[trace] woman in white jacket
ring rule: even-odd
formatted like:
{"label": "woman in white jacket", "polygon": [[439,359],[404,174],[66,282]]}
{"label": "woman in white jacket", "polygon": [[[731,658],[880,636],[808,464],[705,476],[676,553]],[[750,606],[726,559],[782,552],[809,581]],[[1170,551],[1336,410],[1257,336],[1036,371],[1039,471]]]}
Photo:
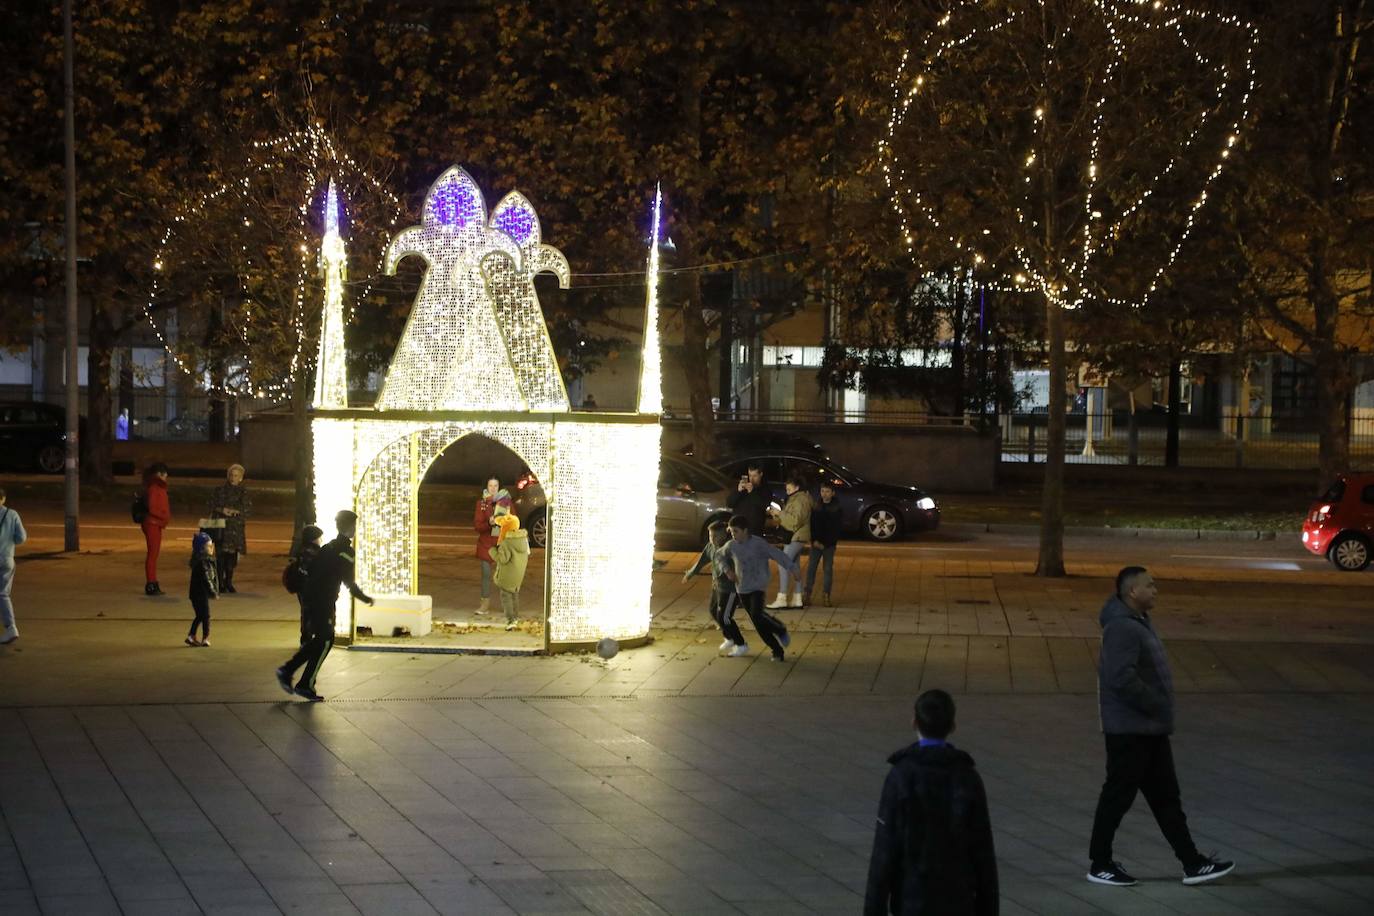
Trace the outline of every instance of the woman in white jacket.
{"label": "woman in white jacket", "polygon": [[27,535],[19,515],[7,506],[5,490],[0,489],[0,625],[4,628],[0,638],[0,645],[12,643],[19,636],[11,596],[11,589],[15,568],[14,547],[26,541]]}

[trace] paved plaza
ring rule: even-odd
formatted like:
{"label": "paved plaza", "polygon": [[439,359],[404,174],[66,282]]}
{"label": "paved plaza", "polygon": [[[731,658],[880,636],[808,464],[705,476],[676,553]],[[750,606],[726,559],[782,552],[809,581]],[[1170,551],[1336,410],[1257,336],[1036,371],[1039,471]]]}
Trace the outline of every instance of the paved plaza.
{"label": "paved plaza", "polygon": [[[1164,584],[1158,619],[1177,669],[1180,726],[1175,745],[1186,806],[1200,849],[1238,860],[1237,873],[1212,886],[1187,888],[1142,800],[1125,820],[1116,851],[1143,883],[1133,889],[1101,888],[1083,880],[1087,837],[1104,761],[1094,693],[1097,611],[1119,560],[1082,547],[1068,580],[1038,581],[1013,550],[950,554],[853,549],[838,564],[837,607],[785,612],[795,635],[787,663],[719,657],[704,613],[705,583],[680,584],[688,554],[671,554],[655,579],[655,642],[612,659],[335,650],[319,682],[326,704],[285,700],[270,676],[294,643],[294,605],[276,582],[279,561],[263,551],[244,566],[242,592],[214,603],[213,650],[179,646],[189,615],[179,568],[173,597],[153,600],[137,595],[137,545],[93,539],[89,555],[59,556],[41,528],[15,582],[23,637],[0,656],[0,913],[858,913],[886,754],[912,740],[910,701],[924,686],[954,691],[961,719],[954,742],[974,755],[989,789],[1006,913],[1241,914],[1374,912],[1374,643],[1368,625],[1374,579],[1281,565],[1240,570],[1182,560],[1161,543],[1139,547]],[[431,549],[427,564],[454,562],[455,587],[469,587],[460,544]]]}

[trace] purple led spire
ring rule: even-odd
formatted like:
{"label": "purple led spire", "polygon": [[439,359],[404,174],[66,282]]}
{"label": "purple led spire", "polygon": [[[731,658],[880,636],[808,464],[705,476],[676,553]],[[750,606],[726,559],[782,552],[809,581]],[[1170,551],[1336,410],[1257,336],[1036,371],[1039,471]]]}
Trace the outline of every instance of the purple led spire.
{"label": "purple led spire", "polygon": [[325,206],[325,234],[339,234],[340,220],[341,211],[334,181],[331,177],[328,184]]}

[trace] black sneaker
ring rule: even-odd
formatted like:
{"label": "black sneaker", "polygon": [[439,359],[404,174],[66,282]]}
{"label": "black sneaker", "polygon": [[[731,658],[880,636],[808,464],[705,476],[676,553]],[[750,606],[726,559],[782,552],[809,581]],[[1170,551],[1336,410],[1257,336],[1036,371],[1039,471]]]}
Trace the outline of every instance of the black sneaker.
{"label": "black sneaker", "polygon": [[312,702],[320,702],[324,700],[322,696],[315,692],[305,687],[297,686],[293,691],[295,695],[303,698]]}
{"label": "black sneaker", "polygon": [[1200,860],[1193,865],[1185,867],[1182,883],[1186,885],[1195,885],[1205,883],[1220,878],[1234,870],[1235,863],[1231,861],[1220,860],[1213,855]]}
{"label": "black sneaker", "polygon": [[290,678],[284,668],[278,668],[275,672],[276,679],[282,690],[289,695],[294,695],[295,692],[291,682]]}
{"label": "black sneaker", "polygon": [[1137,884],[1136,879],[1127,873],[1122,865],[1118,862],[1110,862],[1103,866],[1093,866],[1089,871],[1086,876],[1090,882],[1110,886],[1129,887]]}

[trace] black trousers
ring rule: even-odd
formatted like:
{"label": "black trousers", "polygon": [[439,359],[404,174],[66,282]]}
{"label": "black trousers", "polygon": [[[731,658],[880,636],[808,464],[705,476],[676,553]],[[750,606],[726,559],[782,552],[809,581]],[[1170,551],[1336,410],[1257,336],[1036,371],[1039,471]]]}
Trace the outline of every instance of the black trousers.
{"label": "black trousers", "polygon": [[282,667],[289,679],[300,667],[305,666],[300,678],[295,685],[314,692],[317,675],[334,643],[334,621],[331,606],[329,616],[325,617],[312,609],[308,616],[308,637],[294,654]]}
{"label": "black trousers", "polygon": [[220,589],[226,589],[232,586],[233,575],[237,565],[239,555],[237,552],[219,551],[216,555],[218,581]]}
{"label": "black trousers", "polygon": [[718,589],[713,587],[710,602],[710,613],[712,618],[717,624],[726,638],[737,644],[742,644],[744,640],[743,636],[733,619],[734,605],[737,601],[737,594],[734,589]]}
{"label": "black trousers", "polygon": [[188,634],[191,638],[195,637],[198,625],[202,628],[202,638],[208,638],[210,626],[210,620],[209,597],[201,595],[190,598],[195,615]]}
{"label": "black trousers", "polygon": [[1169,736],[1163,735],[1104,735],[1107,755],[1107,774],[1096,809],[1090,843],[1090,863],[1097,867],[1113,862],[1112,847],[1114,835],[1122,819],[1131,806],[1138,791],[1143,794],[1161,830],[1180,862],[1188,867],[1201,858],[1193,842],[1182,807]]}
{"label": "black trousers", "polygon": [[[738,593],[734,600],[730,602],[722,616],[724,621],[728,620],[734,634],[739,634],[738,628],[734,621],[734,613],[739,607],[743,607],[759,635],[774,655],[782,655],[784,650],[777,637],[786,631],[786,626],[777,618],[766,611],[764,607],[764,591]],[[730,635],[732,631],[726,631],[726,635],[738,644],[743,644],[742,633],[738,638]],[[722,630],[726,629],[723,621]]]}

